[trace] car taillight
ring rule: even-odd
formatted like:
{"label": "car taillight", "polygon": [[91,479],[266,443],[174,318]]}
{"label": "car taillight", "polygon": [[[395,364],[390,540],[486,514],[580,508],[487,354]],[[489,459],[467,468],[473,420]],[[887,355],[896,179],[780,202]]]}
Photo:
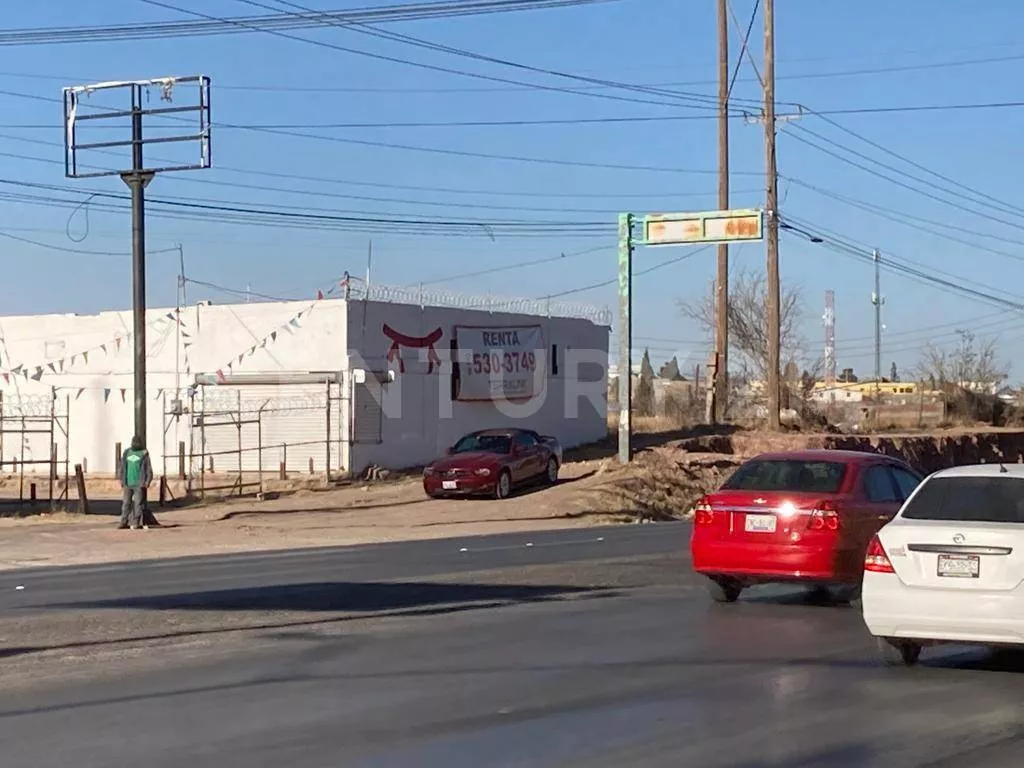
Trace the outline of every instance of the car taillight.
{"label": "car taillight", "polygon": [[808,524],[809,529],[813,531],[838,531],[840,527],[840,520],[838,511],[832,503],[828,502],[820,502],[811,510],[810,517]]}
{"label": "car taillight", "polygon": [[706,498],[702,498],[695,506],[695,512],[694,523],[697,525],[707,525],[714,523],[714,510],[708,502]]}
{"label": "car taillight", "polygon": [[894,569],[884,549],[878,536],[876,535],[872,539],[868,547],[865,557],[864,566],[864,570],[877,573],[895,573]]}

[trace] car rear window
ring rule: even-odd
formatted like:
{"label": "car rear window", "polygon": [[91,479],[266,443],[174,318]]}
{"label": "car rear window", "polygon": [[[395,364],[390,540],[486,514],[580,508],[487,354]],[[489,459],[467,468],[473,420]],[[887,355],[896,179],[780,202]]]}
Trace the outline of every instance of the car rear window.
{"label": "car rear window", "polygon": [[742,465],[721,487],[725,490],[775,491],[786,492],[835,493],[840,488],[848,465],[838,462],[807,460],[781,460],[753,460]]}
{"label": "car rear window", "polygon": [[511,450],[512,438],[507,435],[482,434],[484,435],[468,435],[459,440],[453,448],[453,453],[482,452],[501,454],[508,454]]}
{"label": "car rear window", "polygon": [[1024,523],[1024,483],[1021,478],[992,476],[979,477],[963,476],[940,477],[924,482],[902,512],[901,518],[916,520],[1011,523]]}

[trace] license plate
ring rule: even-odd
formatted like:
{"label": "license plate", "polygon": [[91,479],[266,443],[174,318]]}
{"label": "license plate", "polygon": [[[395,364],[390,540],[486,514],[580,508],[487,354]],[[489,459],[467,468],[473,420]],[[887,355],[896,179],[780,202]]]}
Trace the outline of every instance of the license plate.
{"label": "license plate", "polygon": [[774,515],[746,515],[745,520],[745,529],[747,532],[768,533],[774,533],[776,530],[777,520]]}
{"label": "license plate", "polygon": [[446,480],[442,482],[442,490],[453,490],[457,489],[457,482],[453,480]]}
{"label": "license plate", "polygon": [[979,578],[980,572],[980,558],[976,555],[938,554],[937,573],[938,577],[963,578]]}

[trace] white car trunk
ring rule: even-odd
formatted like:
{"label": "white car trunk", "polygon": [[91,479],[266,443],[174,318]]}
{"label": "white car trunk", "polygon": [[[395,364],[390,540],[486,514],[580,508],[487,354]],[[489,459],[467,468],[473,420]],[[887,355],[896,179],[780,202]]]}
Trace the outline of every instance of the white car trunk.
{"label": "white car trunk", "polygon": [[879,538],[900,581],[908,586],[969,591],[1006,591],[1016,589],[1024,580],[1024,523],[952,522],[898,518],[880,531]]}

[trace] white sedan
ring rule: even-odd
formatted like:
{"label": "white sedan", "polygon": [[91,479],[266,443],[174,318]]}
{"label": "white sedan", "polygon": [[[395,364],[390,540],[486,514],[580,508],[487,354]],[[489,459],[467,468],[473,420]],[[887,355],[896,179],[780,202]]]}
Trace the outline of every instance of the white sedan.
{"label": "white sedan", "polygon": [[985,464],[944,469],[925,478],[904,504],[895,518],[881,529],[867,549],[862,595],[863,618],[887,663],[916,664],[923,646],[944,643],[990,646],[1024,646],[1024,465]]}

